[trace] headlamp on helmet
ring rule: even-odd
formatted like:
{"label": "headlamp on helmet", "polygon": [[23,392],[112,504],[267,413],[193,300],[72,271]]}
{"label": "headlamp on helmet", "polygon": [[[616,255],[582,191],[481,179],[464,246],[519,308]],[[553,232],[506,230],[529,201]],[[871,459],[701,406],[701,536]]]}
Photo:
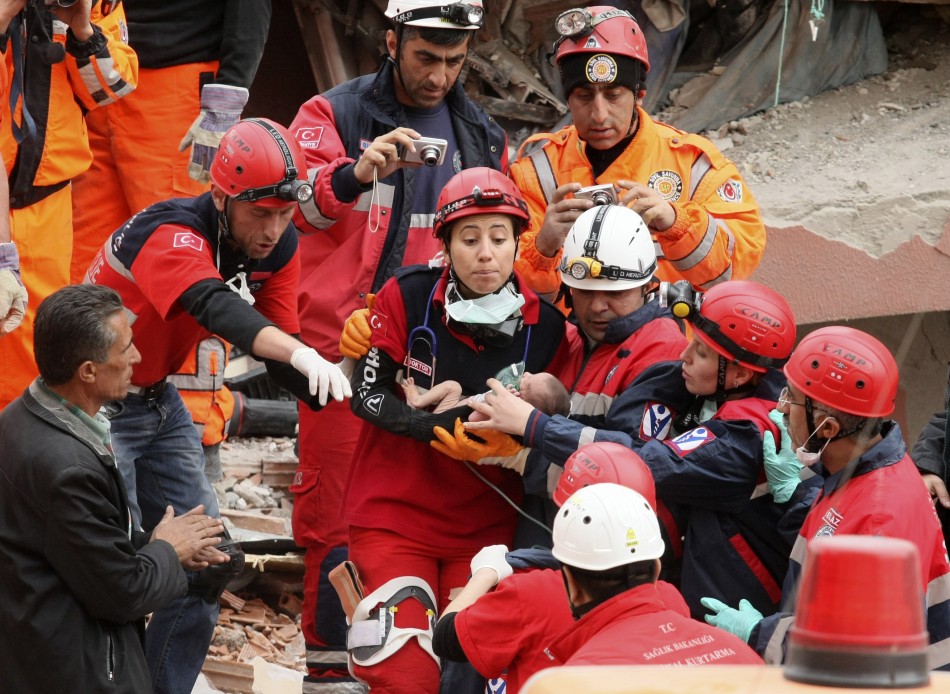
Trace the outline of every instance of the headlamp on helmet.
{"label": "headlamp on helmet", "polygon": [[460,2],[426,7],[414,7],[398,13],[391,16],[391,20],[397,24],[428,26],[423,20],[440,20],[457,25],[458,28],[480,28],[484,22],[484,8],[476,4]]}
{"label": "headlamp on helmet", "polygon": [[487,208],[505,206],[514,206],[521,210],[527,215],[528,211],[526,202],[496,188],[491,188],[483,190],[476,185],[470,194],[445,205],[438,210],[435,219],[436,226],[441,225],[448,216],[460,210],[473,206],[483,207]]}
{"label": "headlamp on helmet", "polygon": [[592,15],[586,9],[574,8],[561,13],[557,18],[555,22],[555,27],[559,35],[566,38],[571,38],[582,35],[586,35],[592,31]]}
{"label": "headlamp on helmet", "polygon": [[[643,283],[652,277],[656,269],[655,255],[652,263],[643,270],[636,270],[615,265],[607,265],[600,261],[597,254],[601,243],[600,236],[606,217],[610,214],[618,214],[610,211],[616,209],[629,209],[606,205],[602,205],[584,212],[588,217],[594,214],[588,235],[583,244],[583,254],[572,258],[564,254],[559,268],[562,273],[568,274],[576,280],[593,279],[619,280]],[[639,215],[635,219],[640,220]]]}
{"label": "headlamp on helmet", "polygon": [[287,142],[278,130],[265,121],[258,119],[248,120],[267,130],[274,139],[279,148],[284,161],[285,172],[283,180],[272,185],[246,189],[234,197],[237,201],[255,202],[268,198],[277,198],[286,202],[307,203],[313,196],[313,186],[307,181],[298,179],[298,172],[293,155]]}

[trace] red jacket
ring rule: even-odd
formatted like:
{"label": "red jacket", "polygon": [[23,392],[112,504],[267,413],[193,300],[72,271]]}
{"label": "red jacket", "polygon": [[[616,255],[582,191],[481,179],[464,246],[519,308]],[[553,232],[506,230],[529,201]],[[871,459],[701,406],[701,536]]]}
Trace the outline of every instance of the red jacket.
{"label": "red jacket", "polygon": [[664,664],[682,666],[714,664],[761,664],[762,660],[746,643],[729,633],[666,608],[655,584],[645,584],[625,592],[603,603],[580,619],[577,624],[559,637],[550,650],[559,662],[566,665],[597,665]]}

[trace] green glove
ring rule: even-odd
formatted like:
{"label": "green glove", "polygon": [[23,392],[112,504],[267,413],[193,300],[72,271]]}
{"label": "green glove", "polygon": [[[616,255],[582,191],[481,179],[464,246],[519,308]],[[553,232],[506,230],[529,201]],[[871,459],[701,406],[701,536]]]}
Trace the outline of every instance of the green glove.
{"label": "green glove", "polygon": [[714,613],[705,615],[705,621],[710,624],[733,634],[747,643],[755,626],[763,619],[763,615],[745,599],[740,600],[739,609],[730,608],[724,603],[714,598],[701,598],[701,604]]}
{"label": "green glove", "polygon": [[769,414],[769,418],[777,427],[781,435],[780,450],[776,450],[775,440],[770,431],[766,433],[763,439],[763,451],[765,472],[769,487],[775,501],[779,503],[783,503],[789,500],[800,482],[799,474],[803,466],[796,458],[790,437],[785,427],[782,414],[777,410],[773,409]]}

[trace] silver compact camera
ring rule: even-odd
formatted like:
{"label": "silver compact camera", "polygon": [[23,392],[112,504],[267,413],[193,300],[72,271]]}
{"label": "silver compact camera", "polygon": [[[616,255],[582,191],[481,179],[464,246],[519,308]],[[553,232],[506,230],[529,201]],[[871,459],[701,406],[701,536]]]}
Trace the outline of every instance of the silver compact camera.
{"label": "silver compact camera", "polygon": [[429,138],[424,137],[412,140],[415,151],[410,150],[408,147],[401,147],[400,157],[404,162],[411,163],[420,163],[430,167],[436,166],[442,164],[444,160],[448,144],[446,140],[437,138]]}
{"label": "silver compact camera", "polygon": [[592,200],[595,205],[603,205],[618,204],[619,200],[615,186],[612,184],[601,184],[582,188],[574,193],[574,197]]}

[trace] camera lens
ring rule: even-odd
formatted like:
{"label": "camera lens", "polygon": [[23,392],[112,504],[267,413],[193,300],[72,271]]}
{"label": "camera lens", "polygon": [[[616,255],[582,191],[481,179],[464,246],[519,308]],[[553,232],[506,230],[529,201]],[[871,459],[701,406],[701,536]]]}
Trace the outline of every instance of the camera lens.
{"label": "camera lens", "polygon": [[431,167],[437,165],[439,158],[440,150],[436,147],[432,145],[429,145],[422,148],[420,152],[420,158],[425,165]]}
{"label": "camera lens", "polygon": [[608,205],[612,203],[611,196],[607,193],[603,191],[598,191],[593,193],[591,197],[592,200],[595,205]]}

